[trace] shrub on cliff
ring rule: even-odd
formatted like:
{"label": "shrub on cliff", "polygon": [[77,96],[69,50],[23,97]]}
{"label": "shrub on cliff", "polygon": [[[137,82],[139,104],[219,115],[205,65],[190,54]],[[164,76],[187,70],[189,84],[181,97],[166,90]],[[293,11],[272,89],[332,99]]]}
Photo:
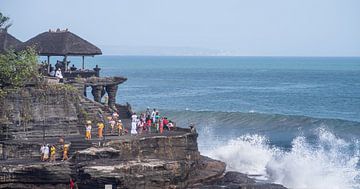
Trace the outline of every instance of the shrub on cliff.
{"label": "shrub on cliff", "polygon": [[39,76],[38,72],[37,59],[37,54],[33,48],[29,48],[20,52],[8,51],[4,54],[0,54],[0,85],[5,86],[17,87],[21,87],[30,81],[35,79],[36,80]]}

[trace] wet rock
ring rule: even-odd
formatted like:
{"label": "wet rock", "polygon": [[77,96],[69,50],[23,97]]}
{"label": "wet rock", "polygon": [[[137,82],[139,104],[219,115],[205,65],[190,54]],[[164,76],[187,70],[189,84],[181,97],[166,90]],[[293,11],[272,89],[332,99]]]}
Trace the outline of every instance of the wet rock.
{"label": "wet rock", "polygon": [[223,177],[206,183],[201,185],[193,186],[193,189],[225,189],[223,188],[230,189],[286,189],[284,186],[276,184],[266,183],[260,183],[255,181],[254,179],[250,178],[245,174],[244,174],[237,172],[233,172],[231,171],[226,173]]}

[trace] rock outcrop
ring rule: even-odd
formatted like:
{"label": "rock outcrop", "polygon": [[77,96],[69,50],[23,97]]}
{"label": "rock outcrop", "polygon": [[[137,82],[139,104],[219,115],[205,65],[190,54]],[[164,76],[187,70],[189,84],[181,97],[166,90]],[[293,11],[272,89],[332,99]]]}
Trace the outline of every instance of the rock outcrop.
{"label": "rock outcrop", "polygon": [[[112,134],[106,135],[104,139],[99,139],[95,137],[91,140],[85,140],[83,122],[85,117],[94,117],[99,113],[101,118],[108,115],[102,104],[84,98],[76,88],[65,85],[55,85],[50,88],[26,88],[8,93],[5,99],[0,100],[1,107],[0,112],[0,188],[33,189],[58,189],[69,188],[70,179],[81,189],[113,188],[191,188],[267,188],[282,189],[282,186],[259,184],[246,176],[238,173],[228,173],[224,175],[226,165],[222,162],[201,156],[198,150],[197,141],[198,134],[190,129],[175,128],[175,130],[162,133],[148,133],[134,136],[128,135],[119,136]],[[45,142],[55,145],[57,149],[57,161],[53,163],[40,161],[39,148]],[[61,161],[62,149],[59,137],[65,138],[65,143],[70,144],[70,159],[66,161]],[[128,116],[129,112],[125,112],[121,115]],[[93,133],[96,137],[96,128]]]}

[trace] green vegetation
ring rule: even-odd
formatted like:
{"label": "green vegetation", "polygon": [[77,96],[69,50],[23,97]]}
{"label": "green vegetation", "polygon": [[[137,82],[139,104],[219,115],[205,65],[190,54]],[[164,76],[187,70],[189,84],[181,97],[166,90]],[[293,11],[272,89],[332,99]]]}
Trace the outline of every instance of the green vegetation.
{"label": "green vegetation", "polygon": [[29,48],[20,52],[8,51],[4,54],[0,54],[0,86],[10,86],[15,88],[24,86],[27,83],[31,81],[37,80],[39,77],[37,61],[37,54],[33,48]]}
{"label": "green vegetation", "polygon": [[6,32],[8,28],[11,27],[12,24],[10,22],[9,24],[10,18],[6,16],[4,16],[0,11],[0,30],[5,30]]}

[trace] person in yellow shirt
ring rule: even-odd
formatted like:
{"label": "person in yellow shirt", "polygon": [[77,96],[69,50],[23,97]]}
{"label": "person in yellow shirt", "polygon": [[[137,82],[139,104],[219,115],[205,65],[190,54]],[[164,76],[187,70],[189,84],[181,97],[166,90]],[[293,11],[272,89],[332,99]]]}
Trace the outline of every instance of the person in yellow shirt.
{"label": "person in yellow shirt", "polygon": [[64,144],[63,149],[63,157],[62,161],[64,161],[68,159],[68,156],[69,144]]}
{"label": "person in yellow shirt", "polygon": [[103,137],[103,135],[104,123],[100,122],[97,124],[98,130],[98,138],[102,139]]}
{"label": "person in yellow shirt", "polygon": [[123,134],[123,125],[121,120],[118,120],[117,125],[118,132],[119,136]]}
{"label": "person in yellow shirt", "polygon": [[91,124],[92,122],[91,121],[87,121],[86,130],[85,136],[86,140],[90,140],[91,138],[91,131],[92,127]]}
{"label": "person in yellow shirt", "polygon": [[56,153],[56,149],[54,145],[52,145],[50,149],[50,162],[55,162],[56,156],[55,158]]}

